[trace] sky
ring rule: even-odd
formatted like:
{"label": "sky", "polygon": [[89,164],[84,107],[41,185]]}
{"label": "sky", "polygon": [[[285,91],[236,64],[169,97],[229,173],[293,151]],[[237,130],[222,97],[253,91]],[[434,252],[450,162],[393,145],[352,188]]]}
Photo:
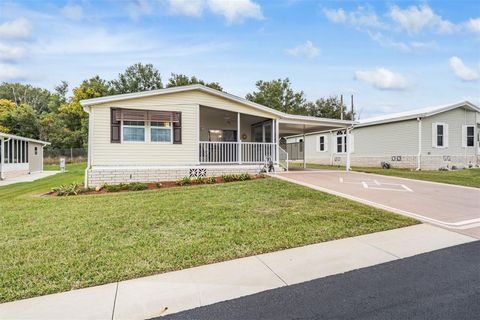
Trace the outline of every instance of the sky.
{"label": "sky", "polygon": [[303,90],[308,100],[343,94],[347,100],[353,93],[357,112],[360,118],[468,100],[480,105],[480,1],[382,1],[244,0],[112,0],[22,1],[0,0],[0,81],[28,83],[51,90],[64,79],[72,88],[80,84],[82,80],[98,75],[108,80],[113,79],[128,66],[138,62],[151,63],[161,72],[164,84],[172,72],[196,76],[209,82],[219,82],[227,92],[243,97],[254,90],[256,81],[289,77],[295,90]]}

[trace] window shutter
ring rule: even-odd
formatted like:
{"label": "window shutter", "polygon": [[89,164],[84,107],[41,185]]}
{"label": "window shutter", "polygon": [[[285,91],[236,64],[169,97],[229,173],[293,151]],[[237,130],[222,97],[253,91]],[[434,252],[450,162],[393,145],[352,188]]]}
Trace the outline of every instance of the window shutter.
{"label": "window shutter", "polygon": [[324,138],[324,151],[327,152],[328,150],[328,143],[329,145],[328,139],[328,135],[325,135]]}
{"label": "window shutter", "polygon": [[317,136],[316,139],[316,151],[318,152],[322,151],[320,149],[320,136]]}
{"label": "window shutter", "polygon": [[181,112],[177,112],[176,111],[175,116],[178,120],[179,121],[173,122],[173,144],[182,144],[182,121]]}
{"label": "window shutter", "polygon": [[448,124],[444,124],[444,147],[447,148],[449,147],[449,126]]}
{"label": "window shutter", "polygon": [[462,141],[462,147],[465,148],[467,147],[467,127],[466,125],[462,125],[462,133],[461,137]]}
{"label": "window shutter", "polygon": [[112,108],[110,109],[111,113],[111,143],[120,143],[121,141],[120,129],[121,127],[121,121],[117,120],[117,113],[121,110],[116,108]]}
{"label": "window shutter", "polygon": [[432,123],[432,147],[435,148],[437,147],[437,123]]}

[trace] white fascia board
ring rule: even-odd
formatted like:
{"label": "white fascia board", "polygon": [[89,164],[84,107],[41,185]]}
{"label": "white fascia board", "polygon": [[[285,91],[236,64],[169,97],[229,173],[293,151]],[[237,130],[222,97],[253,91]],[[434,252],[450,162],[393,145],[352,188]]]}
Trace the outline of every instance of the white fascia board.
{"label": "white fascia board", "polygon": [[42,144],[45,146],[48,145],[52,144],[49,142],[33,139],[10,134],[0,133],[0,137],[4,137],[6,138],[13,139],[30,142]]}

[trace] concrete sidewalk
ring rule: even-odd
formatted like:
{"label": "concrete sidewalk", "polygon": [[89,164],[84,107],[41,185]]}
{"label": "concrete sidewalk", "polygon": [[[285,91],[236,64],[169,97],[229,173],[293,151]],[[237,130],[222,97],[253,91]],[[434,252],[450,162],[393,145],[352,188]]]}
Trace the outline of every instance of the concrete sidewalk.
{"label": "concrete sidewalk", "polygon": [[11,178],[4,180],[0,180],[0,187],[18,183],[26,182],[30,182],[47,177],[60,173],[60,171],[44,171],[42,172],[36,172],[29,174],[23,175],[16,177]]}
{"label": "concrete sidewalk", "polygon": [[126,281],[12,302],[0,304],[0,319],[144,319],[173,313],[267,290],[353,270],[407,257],[476,240],[476,239],[427,224],[421,224],[409,227],[317,244],[249,257]]}

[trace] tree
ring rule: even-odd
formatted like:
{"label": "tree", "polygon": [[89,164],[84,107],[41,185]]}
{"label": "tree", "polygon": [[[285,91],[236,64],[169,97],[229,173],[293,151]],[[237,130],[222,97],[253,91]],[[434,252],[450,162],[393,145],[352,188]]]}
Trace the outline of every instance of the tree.
{"label": "tree", "polygon": [[312,116],[326,118],[337,119],[341,119],[341,113],[343,109],[344,115],[343,119],[348,120],[352,120],[352,115],[351,110],[347,112],[345,104],[341,100],[338,96],[331,96],[327,98],[320,98],[314,102],[310,102],[306,104],[307,113]]}
{"label": "tree", "polygon": [[261,80],[256,82],[257,92],[250,93],[246,95],[246,99],[269,107],[280,111],[295,114],[306,114],[306,110],[305,105],[306,101],[303,91],[295,92],[291,87],[290,79],[286,78],[287,79],[280,79],[269,81],[263,81]]}
{"label": "tree", "polygon": [[37,139],[39,138],[39,134],[40,126],[38,120],[38,115],[36,111],[32,106],[26,104],[22,104],[8,111],[2,112],[0,116],[0,126],[8,129],[9,133],[30,138]]}
{"label": "tree", "polygon": [[223,91],[223,89],[221,85],[217,82],[213,82],[207,83],[204,81],[195,77],[196,76],[189,77],[185,75],[181,74],[179,74],[171,73],[171,76],[166,86],[169,87],[183,86],[187,85],[198,84],[204,85],[211,88],[221,91]]}
{"label": "tree", "polygon": [[144,65],[140,63],[137,63],[127,68],[125,72],[118,75],[118,79],[110,81],[110,85],[112,90],[115,94],[119,94],[136,92],[153,90],[155,89],[159,89],[163,87],[160,73],[152,64],[148,64]]}
{"label": "tree", "polygon": [[81,85],[73,90],[74,95],[71,98],[69,102],[62,105],[59,109],[59,115],[63,122],[65,130],[64,131],[65,134],[64,147],[85,147],[87,143],[88,127],[88,116],[80,104],[81,100],[106,96],[111,93],[108,82],[98,76],[83,81]]}
{"label": "tree", "polygon": [[39,113],[46,112],[48,111],[48,105],[50,98],[51,94],[48,90],[18,83],[9,83],[3,82],[0,86],[0,99],[5,99],[9,100],[13,102],[18,106],[22,104],[28,104]]}

